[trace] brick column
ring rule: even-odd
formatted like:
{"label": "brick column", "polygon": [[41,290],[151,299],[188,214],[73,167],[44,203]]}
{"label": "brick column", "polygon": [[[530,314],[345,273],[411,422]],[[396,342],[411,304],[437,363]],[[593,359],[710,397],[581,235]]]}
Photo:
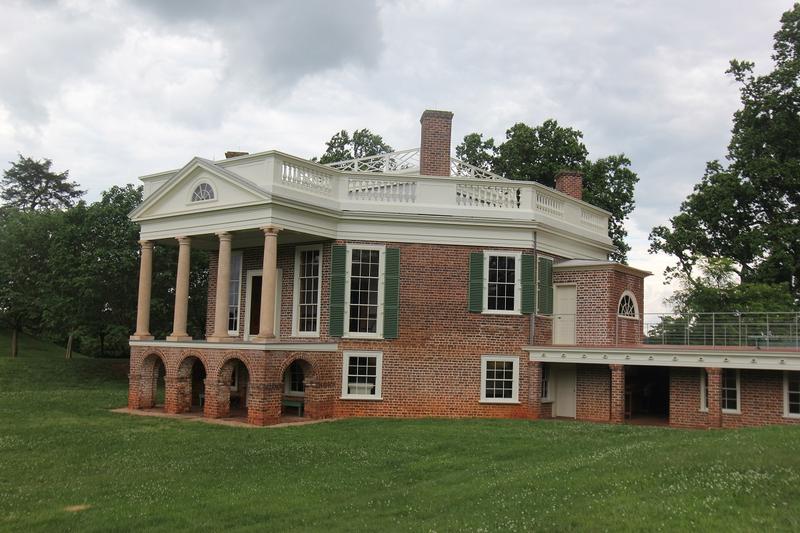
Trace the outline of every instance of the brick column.
{"label": "brick column", "polygon": [[228,333],[229,292],[230,282],[231,256],[231,234],[226,232],[217,233],[219,240],[218,266],[217,270],[216,287],[215,315],[214,334],[206,339],[211,342],[228,342],[233,339]]}
{"label": "brick column", "polygon": [[187,332],[188,301],[190,266],[191,244],[191,238],[187,237],[178,237],[179,251],[175,297],[173,329],[172,334],[166,338],[169,341],[186,341],[191,339]]}
{"label": "brick column", "polygon": [[709,427],[716,428],[721,427],[722,423],[721,402],[721,368],[706,368],[708,379],[707,393],[708,397],[707,407],[708,409],[708,423]]}
{"label": "brick column", "polygon": [[277,236],[280,228],[273,226],[262,227],[265,236],[262,278],[262,285],[259,333],[255,341],[263,342],[275,338],[274,326],[275,318],[275,310],[277,267]]}
{"label": "brick column", "polygon": [[207,377],[204,382],[205,388],[204,416],[208,418],[220,418],[227,417],[230,412],[230,393],[226,394],[222,387],[227,387],[231,386],[223,383],[217,378],[211,378]]}
{"label": "brick column", "polygon": [[129,383],[128,406],[129,409],[139,409],[140,407],[141,374],[131,373],[129,375]]}
{"label": "brick column", "polygon": [[187,394],[186,388],[190,383],[190,378],[178,378],[167,376],[165,379],[165,404],[164,408],[166,413],[177,414],[188,411],[191,404],[191,396],[189,395],[188,404],[187,406],[185,397]]}
{"label": "brick column", "polygon": [[268,425],[277,423],[280,419],[281,409],[281,402],[284,386],[282,382],[272,383],[257,383],[251,382],[248,400],[248,423],[255,425]]}
{"label": "brick column", "polygon": [[624,422],[625,404],[625,369],[624,365],[616,364],[609,365],[611,373],[611,387],[610,410],[610,422],[620,424]]}
{"label": "brick column", "polygon": [[152,340],[154,337],[149,333],[151,300],[152,274],[153,242],[143,240],[139,242],[141,248],[137,314],[137,321],[136,330],[130,338],[133,340]]}
{"label": "brick column", "polygon": [[537,419],[541,418],[541,409],[542,363],[538,361],[529,361],[530,381],[529,390],[530,388],[529,407],[530,415],[532,419]]}

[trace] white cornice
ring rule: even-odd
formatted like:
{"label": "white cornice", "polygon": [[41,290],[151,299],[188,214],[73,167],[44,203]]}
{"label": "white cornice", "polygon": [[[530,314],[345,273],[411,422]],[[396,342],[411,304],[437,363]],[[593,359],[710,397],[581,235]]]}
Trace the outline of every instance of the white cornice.
{"label": "white cornice", "polygon": [[526,346],[523,349],[529,352],[531,361],[558,363],[599,364],[614,364],[644,366],[704,367],[773,370],[800,370],[800,352],[789,351],[742,350],[736,347],[726,350],[720,348],[700,350],[682,346],[649,348],[645,346],[625,348],[616,347],[610,348]]}
{"label": "white cornice", "polygon": [[268,343],[246,342],[231,342],[227,343],[221,342],[192,341],[186,342],[158,341],[136,341],[132,340],[128,343],[133,347],[167,348],[200,349],[253,350],[282,351],[315,352],[338,352],[338,344],[334,343],[293,342],[274,342]]}

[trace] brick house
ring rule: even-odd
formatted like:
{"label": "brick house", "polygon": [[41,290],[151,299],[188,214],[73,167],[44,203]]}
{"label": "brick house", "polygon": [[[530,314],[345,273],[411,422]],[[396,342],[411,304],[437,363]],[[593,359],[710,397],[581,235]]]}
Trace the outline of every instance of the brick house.
{"label": "brick house", "polygon": [[[209,417],[243,416],[252,424],[272,424],[289,414],[312,419],[347,416],[569,418],[604,421],[659,420],[677,426],[711,427],[796,422],[800,414],[800,362],[792,348],[645,345],[643,281],[648,272],[606,260],[612,246],[608,233],[608,213],[582,201],[582,177],[577,171],[558,174],[555,190],[535,183],[510,181],[450,157],[452,112],[424,111],[421,120],[421,148],[325,166],[275,151],[252,154],[229,152],[221,162],[195,158],[180,169],[142,177],[146,198],[130,217],[141,225],[141,260],[137,330],[131,338],[130,409],[153,409],[161,386],[166,413],[197,411]],[[148,333],[153,246],[179,246],[173,331],[165,340],[156,340]],[[211,251],[206,339],[191,339],[186,332],[190,253],[193,248]]]}

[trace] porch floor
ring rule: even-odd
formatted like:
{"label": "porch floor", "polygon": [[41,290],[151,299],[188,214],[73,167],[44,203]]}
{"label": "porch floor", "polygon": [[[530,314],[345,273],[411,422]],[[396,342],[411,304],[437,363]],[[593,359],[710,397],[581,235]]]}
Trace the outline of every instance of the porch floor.
{"label": "porch floor", "polygon": [[112,409],[111,412],[120,413],[138,416],[146,416],[176,419],[237,427],[256,428],[278,428],[282,427],[306,425],[339,420],[338,418],[315,419],[293,416],[282,416],[279,423],[266,426],[257,426],[247,423],[247,417],[235,412],[231,417],[221,418],[208,418],[204,417],[202,411],[198,408],[187,413],[175,414],[166,413],[162,405],[147,409],[134,409],[124,408]]}

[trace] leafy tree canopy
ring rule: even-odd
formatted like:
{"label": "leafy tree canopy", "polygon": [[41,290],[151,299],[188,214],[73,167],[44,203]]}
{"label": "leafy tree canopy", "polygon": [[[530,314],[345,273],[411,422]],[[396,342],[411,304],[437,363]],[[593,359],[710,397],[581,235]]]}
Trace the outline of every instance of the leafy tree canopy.
{"label": "leafy tree canopy", "polygon": [[732,60],[728,71],[741,86],[740,94],[742,107],[734,114],[732,136],[727,155],[727,166],[717,162],[709,162],[705,175],[668,224],[652,228],[650,252],[664,252],[673,256],[677,263],[666,272],[671,275],[678,273],[691,285],[700,288],[694,269],[702,258],[729,260],[740,284],[764,284],[787,288],[795,302],[800,298],[800,4],[796,4],[781,17],[781,28],[775,35],[772,72],[762,75],[754,75],[754,64],[748,61]]}
{"label": "leafy tree canopy", "polygon": [[455,150],[458,158],[468,163],[515,180],[534,181],[553,188],[556,172],[567,169],[581,169],[584,173],[584,200],[611,212],[609,233],[617,251],[609,255],[611,259],[625,263],[630,246],[624,241],[627,235],[624,224],[634,208],[634,189],[639,178],[631,168],[631,161],[623,154],[613,155],[593,161],[588,160],[588,150],[582,141],[583,133],[573,128],[560,126],[556,120],[548,119],[538,126],[532,127],[520,122],[515,124],[506,131],[506,141],[496,146],[495,141],[478,133],[467,134]]}
{"label": "leafy tree canopy", "polygon": [[85,193],[78,188],[77,182],[68,180],[69,171],[58,173],[51,171],[52,163],[51,159],[36,160],[20,155],[17,162],[11,163],[11,167],[4,172],[3,177],[0,181],[0,197],[6,206],[28,211],[53,208],[58,209],[70,207]]}
{"label": "leafy tree canopy", "polygon": [[355,130],[351,137],[347,130],[342,130],[333,135],[330,140],[326,143],[327,147],[326,151],[319,159],[319,163],[326,164],[352,159],[372,156],[394,151],[394,149],[383,140],[382,136],[376,134],[365,128],[360,130]]}

